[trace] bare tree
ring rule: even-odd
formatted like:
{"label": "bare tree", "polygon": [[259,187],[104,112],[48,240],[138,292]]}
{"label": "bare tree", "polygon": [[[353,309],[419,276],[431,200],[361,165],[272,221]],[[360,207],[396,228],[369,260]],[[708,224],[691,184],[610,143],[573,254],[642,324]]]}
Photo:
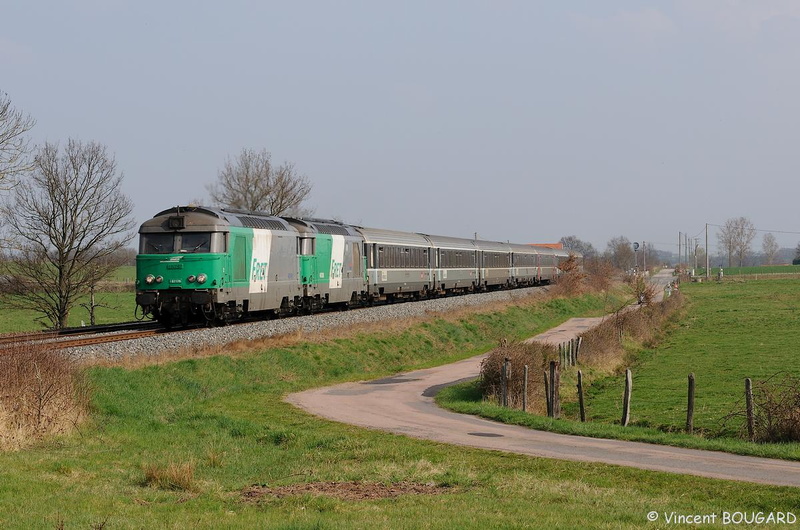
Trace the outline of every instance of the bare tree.
{"label": "bare tree", "polygon": [[733,219],[729,219],[720,229],[720,230],[717,234],[720,250],[726,254],[728,258],[728,267],[732,266],[734,253],[736,248],[735,241],[735,228]]}
{"label": "bare tree", "polygon": [[11,106],[11,102],[7,94],[0,92],[0,187],[8,185],[8,180],[30,168],[27,158],[28,150],[28,140],[25,134],[34,126],[35,122],[32,118]]}
{"label": "bare tree", "polygon": [[249,149],[244,149],[235,160],[227,159],[224,167],[218,174],[217,183],[206,187],[213,201],[222,206],[253,211],[261,211],[271,215],[284,215],[291,211],[299,210],[301,204],[311,192],[312,185],[306,176],[299,174],[292,163],[285,162],[277,167],[272,164],[270,153],[265,150],[259,152]]}
{"label": "bare tree", "polygon": [[635,263],[635,255],[630,240],[624,236],[620,236],[611,239],[608,243],[605,255],[614,266],[620,269],[626,270],[632,268]]}
{"label": "bare tree", "polygon": [[755,238],[757,231],[752,222],[747,217],[740,217],[736,218],[728,219],[718,234],[718,238],[721,246],[726,252],[728,256],[728,266],[733,266],[733,257],[737,258],[738,266],[743,266],[745,258],[750,252],[752,243]]}
{"label": "bare tree", "polygon": [[122,176],[117,176],[115,161],[103,145],[70,140],[62,153],[57,145],[47,143],[38,151],[30,176],[20,182],[0,208],[0,214],[12,244],[10,252],[0,264],[0,275],[12,293],[11,304],[35,310],[49,320],[53,328],[64,328],[71,309],[91,287],[114,270],[118,264],[113,258],[132,236],[132,202],[120,190]]}
{"label": "bare tree", "polygon": [[574,235],[561,237],[560,242],[566,250],[578,252],[582,254],[584,258],[594,258],[598,253],[594,246],[589,242],[583,241]]}
{"label": "bare tree", "polygon": [[775,236],[771,233],[766,233],[763,238],[762,246],[762,250],[764,255],[765,263],[768,265],[773,265],[776,256],[780,249],[779,245]]}

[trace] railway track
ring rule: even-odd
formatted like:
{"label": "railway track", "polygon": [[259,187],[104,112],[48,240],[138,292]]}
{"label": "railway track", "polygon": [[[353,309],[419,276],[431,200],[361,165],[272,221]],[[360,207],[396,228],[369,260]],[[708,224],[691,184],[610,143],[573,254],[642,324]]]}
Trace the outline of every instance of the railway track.
{"label": "railway track", "polygon": [[[265,319],[260,315],[218,328],[211,328],[204,326],[195,326],[167,329],[157,322],[132,322],[100,326],[73,328],[56,331],[0,335],[0,355],[10,352],[24,344],[43,343],[59,349],[67,349],[104,344],[119,343],[160,335],[165,341],[165,349],[179,349],[187,346],[202,347],[212,344],[218,345],[239,340],[253,340],[253,334],[249,331],[237,334],[235,330],[239,327],[248,328],[247,324],[263,322],[271,331],[261,331],[259,336],[264,337],[295,332],[297,329],[314,330],[318,331],[355,322],[373,322],[370,317],[360,318],[359,315],[368,315],[373,311],[387,311],[386,318],[407,318],[409,314],[418,314],[404,309],[425,303],[449,306],[449,302],[472,297],[451,295],[444,297],[436,297],[418,302],[411,302],[399,304],[385,303],[367,307],[353,308],[349,311],[343,311],[339,308],[331,308],[313,313],[321,319],[328,317],[334,317],[340,313],[344,319],[344,323],[328,324],[318,328],[315,323],[306,322],[293,327],[291,320],[304,320],[305,316]],[[225,337],[223,342],[204,332],[219,328],[219,335]],[[491,296],[514,291],[496,290],[474,296]],[[200,342],[191,338],[191,331],[199,332]],[[546,292],[549,287],[544,286],[535,288],[540,292]],[[451,309],[441,308],[437,311],[446,311]],[[140,353],[133,347],[134,354]],[[270,320],[275,325],[269,326]]]}
{"label": "railway track", "polygon": [[0,353],[6,352],[21,345],[28,344],[47,344],[59,348],[69,348],[113,342],[125,341],[150,336],[167,331],[160,324],[152,322],[131,322],[118,324],[77,328],[69,328],[64,330],[0,335]]}

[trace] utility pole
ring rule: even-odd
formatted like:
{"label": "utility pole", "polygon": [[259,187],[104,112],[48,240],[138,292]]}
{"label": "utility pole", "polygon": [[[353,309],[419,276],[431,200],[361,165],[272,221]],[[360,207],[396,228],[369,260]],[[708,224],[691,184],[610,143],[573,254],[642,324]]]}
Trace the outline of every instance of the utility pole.
{"label": "utility pole", "polygon": [[688,233],[684,233],[684,241],[685,257],[687,268],[688,269],[690,263],[689,254],[689,240]]}
{"label": "utility pole", "polygon": [[705,228],[705,238],[706,260],[706,280],[710,279],[710,271],[709,267],[710,263],[709,253],[708,240],[708,223],[706,223]]}
{"label": "utility pole", "polygon": [[643,271],[647,271],[646,259],[647,251],[646,242],[642,240],[643,258]]}
{"label": "utility pole", "polygon": [[694,238],[694,249],[695,271],[698,267],[697,256],[697,252],[699,245],[699,240],[698,238]]}
{"label": "utility pole", "polygon": [[678,259],[677,268],[680,269],[681,257],[681,246],[682,234],[679,230],[678,241]]}

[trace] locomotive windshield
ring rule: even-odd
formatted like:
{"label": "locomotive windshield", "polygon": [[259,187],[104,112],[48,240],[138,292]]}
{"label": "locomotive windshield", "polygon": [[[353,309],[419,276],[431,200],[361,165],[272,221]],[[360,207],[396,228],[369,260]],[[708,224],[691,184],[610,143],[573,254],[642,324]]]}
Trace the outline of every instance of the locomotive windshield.
{"label": "locomotive windshield", "polygon": [[145,254],[166,254],[173,253],[174,249],[174,240],[175,236],[172,234],[167,234],[162,233],[158,234],[142,234],[140,240],[140,253]]}
{"label": "locomotive windshield", "polygon": [[182,233],[178,248],[179,253],[206,253],[210,252],[211,242],[211,233]]}
{"label": "locomotive windshield", "polygon": [[225,234],[221,233],[199,232],[185,232],[181,233],[149,233],[141,234],[140,241],[140,254],[204,253],[217,252],[225,252]]}

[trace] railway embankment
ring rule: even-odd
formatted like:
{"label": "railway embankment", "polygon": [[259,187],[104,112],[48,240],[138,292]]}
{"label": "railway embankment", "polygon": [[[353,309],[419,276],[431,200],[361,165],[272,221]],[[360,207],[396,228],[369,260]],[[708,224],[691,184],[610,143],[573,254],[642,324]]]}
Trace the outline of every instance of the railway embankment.
{"label": "railway embankment", "polygon": [[174,355],[189,357],[193,352],[212,351],[223,354],[228,345],[246,343],[253,344],[273,338],[291,336],[303,337],[313,340],[334,334],[336,330],[347,330],[357,327],[404,321],[415,322],[421,319],[462,311],[478,310],[485,311],[489,308],[499,308],[506,304],[512,304],[545,296],[549,290],[546,286],[513,290],[506,290],[462,296],[451,296],[410,303],[401,303],[295,317],[244,323],[229,326],[194,329],[187,332],[169,333],[121,342],[75,348],[69,350],[70,355],[77,359],[92,361],[112,361],[133,357],[167,357]]}

